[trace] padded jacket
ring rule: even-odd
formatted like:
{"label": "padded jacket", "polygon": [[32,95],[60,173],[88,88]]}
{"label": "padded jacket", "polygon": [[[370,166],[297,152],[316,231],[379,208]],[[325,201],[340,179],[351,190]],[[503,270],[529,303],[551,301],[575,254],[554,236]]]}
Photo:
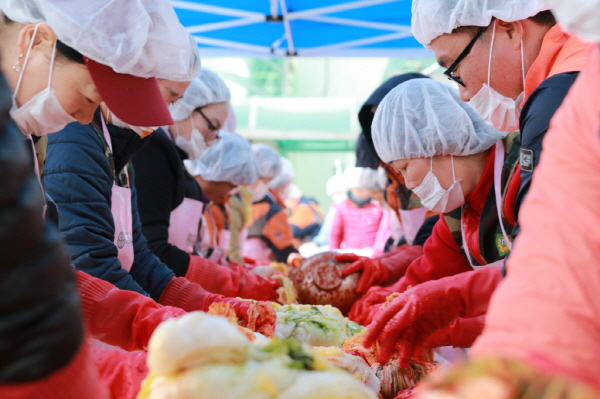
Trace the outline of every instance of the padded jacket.
{"label": "padded jacket", "polygon": [[[117,178],[113,177],[113,170],[119,172],[127,165],[134,153],[144,145],[148,138],[143,140],[131,130],[108,125],[113,149],[113,157],[108,157],[105,153],[106,147],[97,113],[92,124],[86,125],[71,123],[60,132],[49,135],[46,164],[44,170],[45,189],[59,207],[59,227],[62,237],[68,246],[76,269],[81,270],[93,276],[107,281],[122,289],[130,290],[149,296],[157,301],[168,283],[175,274],[148,249],[146,240],[142,233],[137,207],[137,197],[135,188],[132,183],[132,229],[135,260],[129,272],[122,268],[117,256],[118,250],[114,243],[114,222],[111,210],[111,197],[113,182],[119,185],[124,184]],[[130,177],[133,182],[134,174],[131,169]]]}

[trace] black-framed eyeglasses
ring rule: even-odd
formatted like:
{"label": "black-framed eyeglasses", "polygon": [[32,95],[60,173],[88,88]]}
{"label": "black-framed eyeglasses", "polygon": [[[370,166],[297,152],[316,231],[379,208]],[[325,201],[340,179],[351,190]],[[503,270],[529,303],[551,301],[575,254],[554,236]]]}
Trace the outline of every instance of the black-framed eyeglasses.
{"label": "black-framed eyeglasses", "polygon": [[453,81],[462,86],[465,87],[465,85],[462,79],[454,74],[456,70],[462,61],[468,56],[472,49],[475,43],[483,33],[489,27],[481,27],[473,38],[450,66],[443,73],[448,79]]}
{"label": "black-framed eyeglasses", "polygon": [[210,120],[203,112],[201,108],[196,108],[195,111],[196,111],[203,117],[207,124],[210,131],[213,132],[218,132],[220,129],[213,124]]}

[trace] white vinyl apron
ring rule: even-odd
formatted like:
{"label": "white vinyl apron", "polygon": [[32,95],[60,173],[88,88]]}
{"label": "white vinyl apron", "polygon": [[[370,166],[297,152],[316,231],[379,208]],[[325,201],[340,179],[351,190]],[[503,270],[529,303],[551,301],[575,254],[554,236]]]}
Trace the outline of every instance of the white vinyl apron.
{"label": "white vinyl apron", "polygon": [[[512,244],[506,231],[502,219],[502,210],[503,206],[502,202],[501,175],[505,157],[504,144],[502,140],[499,140],[496,144],[494,164],[494,189],[499,223],[504,237],[505,242],[509,249],[512,250]],[[499,260],[490,264],[479,266],[474,265],[468,246],[468,242],[466,239],[464,224],[461,215],[461,232],[464,250],[471,266],[475,271],[487,267],[494,267],[501,268],[504,264],[504,259]],[[464,211],[464,205],[463,207],[463,213]]]}
{"label": "white vinyl apron", "polygon": [[[121,263],[122,268],[129,272],[133,264],[134,255],[132,228],[131,189],[117,186],[114,180],[113,182],[111,200],[111,212],[113,217],[115,230],[114,235],[114,243],[118,250],[118,258]],[[112,143],[105,121],[101,115],[101,120],[104,137],[112,153]],[[129,181],[127,173],[127,167],[124,168],[125,172]]]}
{"label": "white vinyl apron", "polygon": [[184,198],[182,203],[171,212],[168,233],[168,242],[191,255],[194,251],[194,246],[198,238],[198,232],[200,228],[200,223],[204,208],[204,203],[200,201],[189,198]]}

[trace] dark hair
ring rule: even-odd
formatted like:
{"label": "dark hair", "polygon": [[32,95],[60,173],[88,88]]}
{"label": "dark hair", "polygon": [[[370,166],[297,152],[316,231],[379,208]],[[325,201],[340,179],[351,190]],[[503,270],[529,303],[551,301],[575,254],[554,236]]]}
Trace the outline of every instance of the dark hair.
{"label": "dark hair", "polygon": [[[56,48],[58,57],[64,60],[81,64],[85,64],[84,59],[81,53],[70,47],[65,44],[59,40],[57,40]],[[10,25],[14,23],[11,19],[6,16],[6,14],[3,14],[3,21],[5,25]]]}
{"label": "dark hair", "polygon": [[[545,10],[547,11],[542,11],[535,15],[529,18],[535,23],[540,26],[545,27],[553,27],[557,22],[554,16],[550,10]],[[462,26],[453,30],[452,33],[464,33],[468,34],[471,38],[475,37],[480,27],[476,26]]]}

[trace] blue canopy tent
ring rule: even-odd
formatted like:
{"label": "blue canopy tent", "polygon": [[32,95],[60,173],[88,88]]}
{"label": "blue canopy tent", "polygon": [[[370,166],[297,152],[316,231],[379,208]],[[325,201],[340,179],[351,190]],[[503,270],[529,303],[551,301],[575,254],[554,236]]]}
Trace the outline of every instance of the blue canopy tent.
{"label": "blue canopy tent", "polygon": [[171,0],[181,22],[194,36],[203,56],[235,56],[268,57],[303,56],[341,56],[426,57],[431,56],[412,36],[410,28],[411,10],[411,0],[360,0],[356,1],[340,0]]}

